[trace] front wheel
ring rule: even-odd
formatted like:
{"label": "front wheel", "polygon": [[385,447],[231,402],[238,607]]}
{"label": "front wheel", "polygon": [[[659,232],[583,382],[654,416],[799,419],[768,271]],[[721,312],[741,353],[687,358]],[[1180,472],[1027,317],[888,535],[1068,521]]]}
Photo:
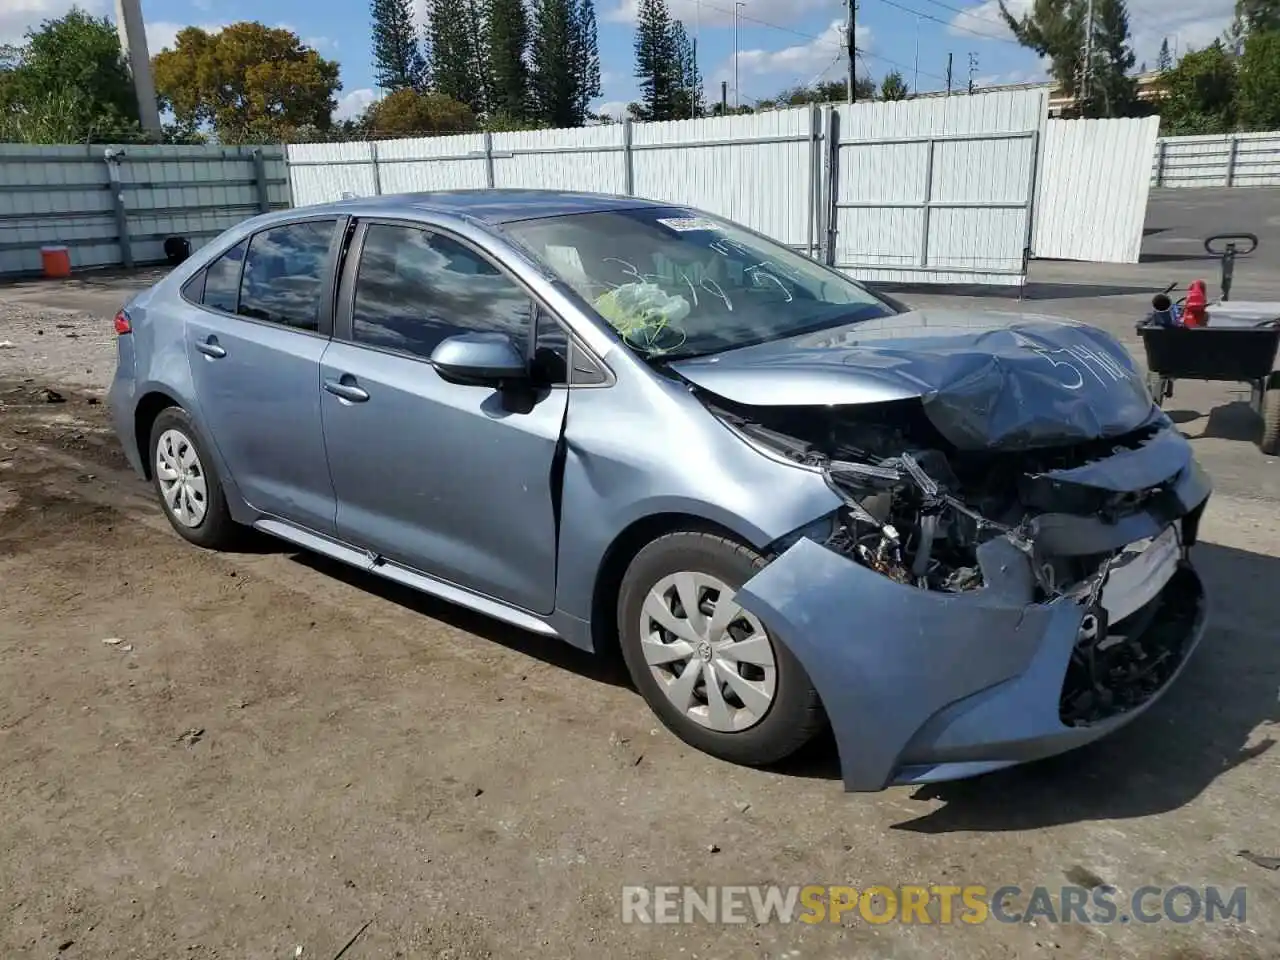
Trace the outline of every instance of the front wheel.
{"label": "front wheel", "polygon": [[798,751],[825,726],[825,717],[816,691],[801,664],[758,618],[735,603],[735,593],[766,564],[752,549],[725,538],[705,533],[683,532],[663,536],[638,552],[624,578],[618,602],[618,623],[622,652],[632,680],[653,711],[671,731],[688,744],[722,759],[754,767],[774,763]]}
{"label": "front wheel", "polygon": [[1270,387],[1265,390],[1262,397],[1261,412],[1263,420],[1263,428],[1259,444],[1261,452],[1269,456],[1280,454],[1280,387]]}

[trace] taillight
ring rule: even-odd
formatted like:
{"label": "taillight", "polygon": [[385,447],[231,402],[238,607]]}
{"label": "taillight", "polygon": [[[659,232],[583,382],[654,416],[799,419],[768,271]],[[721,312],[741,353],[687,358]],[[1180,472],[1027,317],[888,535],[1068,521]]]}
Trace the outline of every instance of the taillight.
{"label": "taillight", "polygon": [[117,313],[114,318],[114,324],[115,330],[118,335],[124,335],[132,333],[131,319],[126,310],[122,308]]}

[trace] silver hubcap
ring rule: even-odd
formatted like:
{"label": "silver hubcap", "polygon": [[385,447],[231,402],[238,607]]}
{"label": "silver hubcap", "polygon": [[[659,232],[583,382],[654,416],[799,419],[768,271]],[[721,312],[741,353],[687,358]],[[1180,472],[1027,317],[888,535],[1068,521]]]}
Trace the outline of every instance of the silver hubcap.
{"label": "silver hubcap", "polygon": [[190,529],[199,526],[207,514],[207,486],[205,473],[194,446],[186,435],[175,429],[168,429],[161,434],[156,450],[155,469],[167,511],[179,522]]}
{"label": "silver hubcap", "polygon": [[641,640],[645,658],[661,689],[674,705],[692,721],[719,732],[738,732],[752,727],[764,717],[776,697],[777,673],[774,651],[768,633],[758,619],[741,608],[734,600],[735,592],[716,577],[701,573],[680,572],[661,579],[648,594],[641,615]]}

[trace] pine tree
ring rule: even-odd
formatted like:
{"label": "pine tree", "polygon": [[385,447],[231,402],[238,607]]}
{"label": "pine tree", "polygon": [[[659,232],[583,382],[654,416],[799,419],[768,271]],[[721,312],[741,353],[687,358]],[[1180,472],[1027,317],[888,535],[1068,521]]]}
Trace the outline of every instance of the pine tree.
{"label": "pine tree", "polygon": [[453,5],[447,0],[435,0],[429,11],[428,35],[431,51],[431,85],[434,90],[468,106],[475,114],[480,115],[486,112],[488,88],[483,52],[483,22],[475,0]]}
{"label": "pine tree", "polygon": [[677,79],[679,75],[673,25],[665,0],[639,0],[635,45],[636,67],[635,74],[642,92],[642,117],[648,120],[668,120],[676,117],[678,93]]}
{"label": "pine tree", "polygon": [[1086,117],[1124,117],[1133,115],[1139,102],[1136,80],[1132,74],[1137,59],[1131,46],[1129,19],[1125,0],[1094,0],[1095,17],[1093,27],[1094,62],[1090,76],[1089,95],[1082,107]]}
{"label": "pine tree", "polygon": [[427,80],[427,64],[419,44],[409,0],[371,0],[373,52],[376,84],[388,93],[403,89],[423,90]]}
{"label": "pine tree", "polygon": [[580,123],[577,75],[578,53],[574,0],[534,0],[534,25],[532,47],[532,72],[531,85],[539,119],[553,127],[569,127]]}
{"label": "pine tree", "polygon": [[671,44],[675,52],[675,90],[674,94],[675,108],[674,118],[690,118],[703,116],[703,99],[702,80],[697,60],[696,44],[689,37],[682,22],[677,20],[672,22]]}
{"label": "pine tree", "polygon": [[491,108],[493,112],[514,119],[522,119],[528,116],[530,106],[529,71],[527,62],[530,42],[530,27],[523,0],[491,0],[488,12],[487,35],[487,55],[489,76],[492,85]]}
{"label": "pine tree", "polygon": [[1157,60],[1157,69],[1163,73],[1169,71],[1173,65],[1171,52],[1167,36],[1162,41]]}
{"label": "pine tree", "polygon": [[582,125],[590,115],[590,102],[601,95],[601,70],[594,0],[578,0],[573,17],[574,28],[576,125]]}

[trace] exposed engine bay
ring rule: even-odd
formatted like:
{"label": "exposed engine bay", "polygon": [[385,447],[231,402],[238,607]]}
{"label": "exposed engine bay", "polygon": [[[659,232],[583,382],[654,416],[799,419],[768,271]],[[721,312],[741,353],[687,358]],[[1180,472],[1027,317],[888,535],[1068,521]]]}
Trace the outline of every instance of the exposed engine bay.
{"label": "exposed engine bay", "polygon": [[1195,612],[1195,602],[1170,600],[1164,587],[1186,555],[1176,528],[1160,539],[1162,578],[1147,590],[1124,588],[1141,600],[1111,617],[1101,599],[1114,567],[1132,562],[1132,548],[1049,556],[1037,541],[1036,519],[1050,514],[1111,523],[1143,508],[1174,476],[1146,488],[1110,490],[1062,482],[1075,469],[1139,450],[1165,426],[1158,411],[1150,423],[1122,437],[1072,446],[1012,452],[958,451],[948,445],[911,400],[844,408],[736,408],[717,398],[709,404],[717,415],[750,441],[794,462],[821,469],[829,486],[844,502],[834,531],[823,545],[896,582],[934,592],[958,594],[986,587],[976,551],[989,540],[1002,537],[1028,558],[1036,581],[1035,603],[1066,597],[1086,610],[1079,640],[1062,692],[1062,719],[1067,725],[1092,723],[1141,704],[1167,680],[1182,658],[1174,639],[1183,635],[1178,620]]}

